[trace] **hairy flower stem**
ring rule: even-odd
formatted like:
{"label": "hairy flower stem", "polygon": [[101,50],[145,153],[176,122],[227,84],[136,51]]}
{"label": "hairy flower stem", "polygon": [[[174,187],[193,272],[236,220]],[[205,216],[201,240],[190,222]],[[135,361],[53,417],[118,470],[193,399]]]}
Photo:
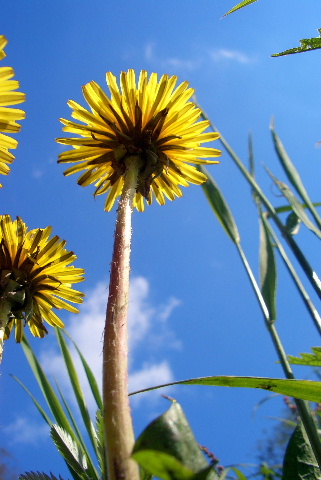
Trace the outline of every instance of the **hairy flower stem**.
{"label": "hairy flower stem", "polygon": [[127,170],[124,181],[123,191],[119,204],[115,232],[114,247],[112,260],[104,337],[103,360],[103,390],[104,412],[105,446],[108,470],[108,480],[139,480],[139,472],[137,464],[130,457],[134,444],[134,434],[128,396],[128,331],[127,324],[129,293],[129,283],[131,240],[131,220],[133,199],[136,191],[137,178],[140,161],[140,156],[133,155],[127,158]]}

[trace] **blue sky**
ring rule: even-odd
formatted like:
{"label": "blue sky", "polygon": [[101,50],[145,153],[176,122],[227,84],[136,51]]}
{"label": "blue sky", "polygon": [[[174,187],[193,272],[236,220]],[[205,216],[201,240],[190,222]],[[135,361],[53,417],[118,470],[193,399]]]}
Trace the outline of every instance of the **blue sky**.
{"label": "blue sky", "polygon": [[[67,246],[78,255],[77,265],[86,269],[86,280],[81,286],[87,296],[79,315],[61,314],[68,329],[90,361],[98,379],[101,374],[101,340],[116,211],[103,212],[104,198],[92,198],[93,189],[78,187],[75,177],[63,178],[63,167],[56,164],[57,157],[64,147],[53,141],[62,134],[58,117],[71,118],[66,101],[71,98],[86,106],[81,93],[81,85],[93,80],[105,87],[105,73],[110,70],[116,75],[129,68],[178,75],[180,81],[188,80],[196,92],[198,101],[244,162],[248,162],[247,139],[249,131],[253,136],[258,179],[275,206],[284,204],[261,167],[264,163],[281,179],[285,179],[275,157],[268,128],[272,115],[279,134],[308,187],[313,201],[320,201],[320,150],[315,145],[321,138],[319,51],[271,59],[270,54],[296,46],[299,39],[317,35],[320,1],[308,1],[304,10],[292,0],[281,0],[276,10],[272,2],[262,0],[226,18],[220,18],[235,2],[224,0],[174,1],[84,1],[60,0],[53,2],[15,0],[1,5],[0,33],[8,38],[7,57],[1,64],[13,66],[27,100],[24,107],[28,115],[18,136],[19,146],[10,175],[2,178],[1,213],[21,216],[31,229],[53,225],[54,233],[67,240]],[[130,324],[131,339],[130,382],[131,389],[192,377],[223,374],[232,375],[283,376],[257,304],[236,251],[213,215],[200,186],[185,188],[183,197],[162,207],[155,203],[142,214],[135,211],[133,222],[132,285]],[[263,436],[263,429],[274,425],[267,417],[278,416],[282,407],[282,397],[265,403],[253,419],[254,406],[267,395],[263,392],[217,388],[177,387],[165,391],[182,404],[200,443],[213,451],[223,465],[255,462],[256,441]],[[17,375],[40,400],[41,396],[20,347],[11,339],[6,344],[0,379],[1,446],[11,454],[11,467],[18,473],[28,470],[40,470],[68,476],[65,466],[48,437],[48,432],[31,401],[9,374]],[[254,271],[258,272],[258,220],[248,187],[224,151],[220,164],[211,166],[210,170],[222,189],[239,224],[243,245]],[[280,266],[277,325],[288,353],[297,354],[319,344],[315,331],[282,266]],[[137,434],[156,416],[169,406],[158,392],[133,400],[133,415]],[[44,340],[30,338],[49,375],[55,376],[68,392],[53,332]],[[320,256],[316,239],[302,230],[298,238],[316,270],[320,272]],[[297,377],[307,377],[311,372],[296,368]]]}

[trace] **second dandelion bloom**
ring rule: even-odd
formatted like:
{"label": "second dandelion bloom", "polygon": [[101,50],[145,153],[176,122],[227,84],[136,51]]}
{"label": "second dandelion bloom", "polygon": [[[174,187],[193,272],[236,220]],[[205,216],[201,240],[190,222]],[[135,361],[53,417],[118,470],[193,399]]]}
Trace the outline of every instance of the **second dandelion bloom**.
{"label": "second dandelion bloom", "polygon": [[[10,170],[8,164],[11,164],[15,157],[9,150],[17,147],[18,142],[6,133],[17,133],[20,129],[20,125],[16,122],[25,118],[25,111],[15,108],[10,108],[14,105],[19,104],[25,101],[25,93],[15,91],[19,88],[19,82],[12,79],[14,75],[14,70],[10,67],[0,67],[0,174],[7,175]],[[0,35],[0,61],[6,57],[4,49],[7,44],[6,36]]]}
{"label": "second dandelion bloom", "polygon": [[65,170],[65,175],[82,172],[78,180],[78,185],[85,186],[92,184],[96,186],[95,195],[107,193],[105,209],[110,212],[118,196],[122,195],[128,157],[135,155],[139,164],[136,192],[133,204],[139,211],[144,211],[145,199],[149,205],[155,197],[159,204],[164,205],[166,198],[172,200],[183,195],[180,187],[191,184],[200,184],[206,181],[206,176],[197,170],[192,164],[203,164],[220,163],[214,159],[221,154],[220,150],[201,145],[215,140],[220,136],[215,132],[205,132],[209,125],[209,121],[198,121],[202,112],[190,99],[195,91],[185,81],[176,87],[177,77],[165,75],[158,81],[157,74],[153,73],[149,76],[145,70],[141,71],[137,83],[134,70],[120,73],[120,88],[112,72],[105,74],[111,95],[110,99],[96,82],[92,81],[83,87],[83,94],[90,107],[91,112],[72,100],[67,103],[72,109],[72,118],[83,123],[60,119],[64,126],[63,131],[81,136],[76,138],[60,138],[56,140],[60,143],[75,147],[59,155],[59,163],[72,163],[76,164]]}
{"label": "second dandelion bloom", "polygon": [[82,304],[84,294],[72,288],[73,284],[83,281],[84,269],[73,267],[73,263],[77,258],[75,254],[65,248],[66,242],[57,236],[50,237],[53,228],[28,230],[26,224],[19,218],[13,221],[9,215],[0,215],[0,362],[3,341],[9,338],[11,331],[15,330],[16,341],[20,342],[23,336],[24,326],[28,325],[32,334],[37,337],[44,337],[47,332],[44,322],[54,327],[65,327],[62,321],[52,309],[65,309],[70,312],[78,313],[78,309],[69,303]]}

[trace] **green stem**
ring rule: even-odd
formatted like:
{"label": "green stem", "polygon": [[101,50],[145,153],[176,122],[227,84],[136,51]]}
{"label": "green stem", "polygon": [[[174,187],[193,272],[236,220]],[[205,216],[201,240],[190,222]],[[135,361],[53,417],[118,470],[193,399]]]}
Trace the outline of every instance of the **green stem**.
{"label": "green stem", "polygon": [[104,412],[105,446],[108,471],[108,480],[139,480],[139,472],[137,464],[130,457],[135,442],[128,395],[128,330],[127,323],[129,292],[130,257],[131,245],[131,220],[133,199],[136,191],[137,179],[140,157],[134,155],[127,158],[127,171],[125,175],[123,191],[119,204],[115,232],[114,247],[111,268],[109,291],[104,338],[103,361],[103,390]]}
{"label": "green stem", "polygon": [[283,247],[271,226],[267,220],[266,225],[275,244],[278,249],[282,259],[288,270],[297,288],[302,299],[308,310],[317,329],[319,334],[321,335],[321,319],[319,314],[317,310],[303,285]]}
{"label": "green stem", "polygon": [[[321,300],[321,281],[316,272],[312,268],[301,250],[296,243],[293,238],[288,232],[279,218],[273,206],[264,194],[252,175],[250,174],[236,154],[221,134],[220,135],[220,140],[223,145],[252,188],[254,192],[258,195],[261,201],[264,205],[280,231],[282,235],[292,250],[318,296]],[[213,123],[209,119],[205,112],[202,111],[203,118],[209,121],[213,130],[219,133],[219,131]]]}
{"label": "green stem", "polygon": [[[253,288],[256,295],[265,320],[265,324],[270,335],[285,375],[287,379],[296,379],[289,363],[278,333],[274,325],[270,320],[269,313],[262,295],[249,264],[240,244],[236,242],[236,246]],[[308,402],[300,399],[294,399],[300,416],[320,469],[321,471],[321,444],[315,423],[312,416]]]}

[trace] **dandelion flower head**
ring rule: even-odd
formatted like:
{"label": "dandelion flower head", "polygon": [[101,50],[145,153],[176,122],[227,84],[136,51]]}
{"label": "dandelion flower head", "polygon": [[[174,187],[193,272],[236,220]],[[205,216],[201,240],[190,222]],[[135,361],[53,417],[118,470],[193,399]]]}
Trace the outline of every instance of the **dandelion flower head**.
{"label": "dandelion flower head", "polygon": [[96,82],[92,81],[83,87],[83,94],[91,110],[87,110],[74,101],[67,102],[72,110],[72,118],[83,123],[61,119],[63,131],[81,136],[76,138],[60,138],[56,140],[60,143],[70,145],[75,149],[60,153],[58,163],[75,163],[64,172],[64,175],[82,172],[78,180],[78,185],[85,186],[92,184],[96,186],[95,195],[107,193],[105,209],[110,212],[118,196],[122,194],[127,157],[135,154],[139,159],[139,170],[134,205],[140,212],[145,208],[144,198],[150,205],[154,197],[162,206],[166,199],[172,200],[183,195],[180,186],[203,183],[207,177],[190,164],[201,164],[220,163],[212,158],[218,156],[222,153],[215,148],[203,147],[202,144],[215,140],[220,136],[215,132],[204,132],[209,126],[208,120],[197,121],[201,115],[201,110],[190,99],[194,92],[189,86],[188,82],[183,82],[176,89],[177,76],[163,75],[159,81],[156,73],[152,73],[149,77],[147,71],[141,70],[137,85],[134,69],[120,74],[120,88],[115,77],[110,71],[105,75],[111,95],[110,99]]}
{"label": "dandelion flower head", "polygon": [[[0,67],[0,174],[7,175],[10,170],[9,166],[15,158],[9,149],[14,149],[18,146],[18,141],[5,134],[10,133],[8,134],[19,132],[21,126],[15,121],[25,119],[25,111],[18,109],[9,107],[13,105],[19,104],[25,101],[25,94],[20,92],[14,91],[19,88],[19,82],[12,79],[14,75],[14,70],[10,67]],[[6,57],[5,56],[4,48],[8,42],[4,35],[0,35],[0,60]]]}
{"label": "dandelion flower head", "polygon": [[82,303],[84,294],[73,289],[72,284],[83,280],[83,269],[71,265],[77,257],[74,253],[65,249],[66,242],[57,236],[50,237],[53,228],[28,230],[27,226],[19,217],[13,221],[9,215],[2,215],[0,219],[0,301],[2,310],[7,307],[8,321],[5,330],[4,339],[9,338],[11,331],[15,328],[16,341],[21,342],[24,326],[28,325],[32,334],[37,337],[43,337],[48,333],[43,321],[52,326],[65,327],[62,321],[52,309],[65,309],[76,314],[79,310],[69,303]]}

